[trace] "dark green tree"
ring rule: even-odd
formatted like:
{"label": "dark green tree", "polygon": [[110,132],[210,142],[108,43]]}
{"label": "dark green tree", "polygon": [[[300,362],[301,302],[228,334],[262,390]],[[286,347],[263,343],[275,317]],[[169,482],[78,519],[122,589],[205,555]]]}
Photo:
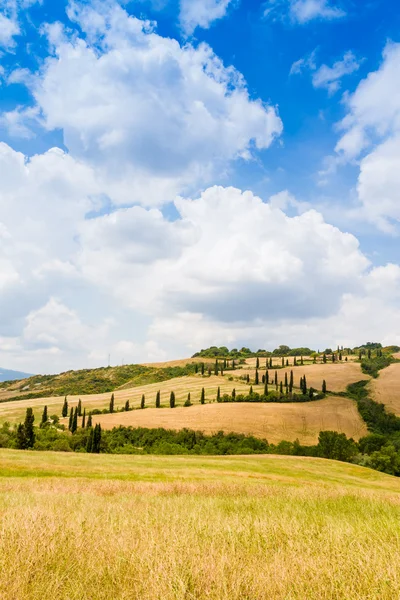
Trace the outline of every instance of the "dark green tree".
{"label": "dark green tree", "polygon": [[196,362],[195,367],[195,372],[197,375],[198,371],[198,365]]}
{"label": "dark green tree", "polygon": [[140,406],[142,410],[143,409],[145,408],[145,395],[143,394],[141,398],[141,402]]}
{"label": "dark green tree", "polygon": [[250,378],[249,374],[247,374],[246,379],[247,383],[250,383]]}
{"label": "dark green tree", "polygon": [[74,412],[72,407],[70,408],[69,423],[68,428],[71,432],[73,424],[73,420]]}
{"label": "dark green tree", "polygon": [[323,380],[322,385],[322,393],[326,394],[327,389],[326,382],[327,381]]}
{"label": "dark green tree", "polygon": [[294,382],[293,370],[291,370],[290,372],[289,389],[290,394],[293,390]]}
{"label": "dark green tree", "polygon": [[97,424],[94,429],[93,432],[93,441],[92,452],[95,453],[100,453],[101,441],[101,425]]}
{"label": "dark green tree", "polygon": [[175,406],[175,395],[173,391],[171,391],[170,396],[170,408],[174,408]]}
{"label": "dark green tree", "polygon": [[158,391],[156,395],[156,402],[155,404],[156,408],[160,408],[161,404],[161,400],[160,391]]}
{"label": "dark green tree", "polygon": [[285,383],[285,387],[288,387],[288,379],[287,372],[285,372],[285,380],[284,378]]}
{"label": "dark green tree", "polygon": [[327,357],[325,353],[323,353],[323,363],[325,364],[327,361]]}
{"label": "dark green tree", "polygon": [[215,363],[215,375],[218,376],[219,372],[219,367],[218,360],[216,360]]}
{"label": "dark green tree", "polygon": [[266,370],[265,379],[266,383],[269,384],[269,372],[270,371]]}
{"label": "dark green tree", "polygon": [[41,427],[43,427],[48,421],[48,414],[47,405],[46,405],[43,410],[41,421]]}
{"label": "dark green tree", "polygon": [[303,356],[301,356],[300,363],[302,366],[304,363]]}
{"label": "dark green tree", "polygon": [[114,401],[115,403],[114,397],[114,393],[112,393],[109,406],[109,411],[110,413],[114,413]]}
{"label": "dark green tree", "polygon": [[259,357],[257,357],[256,362],[256,369],[259,369],[260,364],[259,359]]}
{"label": "dark green tree", "polygon": [[205,369],[205,365],[203,362],[201,365],[201,375],[204,376]]}
{"label": "dark green tree", "polygon": [[26,408],[26,414],[24,424],[24,429],[26,441],[26,448],[33,448],[35,442],[34,421],[35,420],[32,408]]}
{"label": "dark green tree", "polygon": [[285,364],[285,360],[283,356],[282,358],[282,361],[281,364],[283,368]]}
{"label": "dark green tree", "polygon": [[63,406],[62,411],[62,417],[64,417],[64,418],[68,416],[68,404],[67,397],[65,397]]}
{"label": "dark green tree", "polygon": [[130,403],[129,399],[127,400],[126,400],[124,409],[126,413],[127,412],[130,410]]}
{"label": "dark green tree", "polygon": [[92,415],[90,412],[87,420],[87,428],[91,428],[92,426]]}
{"label": "dark green tree", "polygon": [[189,391],[187,398],[187,399],[184,404],[185,407],[189,407],[192,406],[191,399],[191,395]]}
{"label": "dark green tree", "polygon": [[232,398],[234,402],[236,399],[236,390],[235,387],[232,391]]}
{"label": "dark green tree", "polygon": [[250,386],[250,390],[249,395],[252,396],[253,394],[253,388],[254,387]]}
{"label": "dark green tree", "polygon": [[81,399],[79,399],[78,404],[78,415],[79,417],[82,416],[82,403]]}
{"label": "dark green tree", "polygon": [[71,431],[73,433],[75,433],[77,429],[78,425],[78,407],[76,407],[74,412],[73,417]]}
{"label": "dark green tree", "polygon": [[280,387],[280,393],[283,394],[283,383],[281,380],[279,385]]}
{"label": "dark green tree", "polygon": [[269,382],[265,381],[264,390],[264,395],[267,396],[269,392],[268,389],[268,383]]}
{"label": "dark green tree", "polygon": [[217,393],[217,402],[220,402],[221,397],[220,390],[220,386],[218,386]]}
{"label": "dark green tree", "polygon": [[203,386],[201,393],[200,403],[203,404],[205,403],[205,389]]}
{"label": "dark green tree", "polygon": [[82,426],[81,424],[82,429],[84,429],[86,424],[86,409],[84,408],[82,420]]}
{"label": "dark green tree", "polygon": [[259,385],[259,374],[257,369],[256,368],[255,375],[255,385]]}
{"label": "dark green tree", "polygon": [[278,375],[276,370],[275,369],[274,378],[274,382],[277,387],[278,384]]}

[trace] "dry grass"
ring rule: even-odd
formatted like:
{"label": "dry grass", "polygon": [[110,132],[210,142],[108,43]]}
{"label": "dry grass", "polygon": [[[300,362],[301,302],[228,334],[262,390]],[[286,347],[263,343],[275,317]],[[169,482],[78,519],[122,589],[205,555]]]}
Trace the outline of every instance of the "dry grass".
{"label": "dry grass", "polygon": [[395,363],[380,371],[378,378],[371,381],[369,385],[372,395],[375,400],[384,404],[391,411],[400,416],[400,363]]}
{"label": "dry grass", "polygon": [[213,600],[392,600],[400,597],[400,480],[362,468],[335,462],[291,457],[129,457],[70,455],[0,451],[0,599],[5,600]]}
{"label": "dry grass", "polygon": [[320,430],[336,430],[356,439],[368,433],[365,424],[362,420],[353,401],[343,397],[328,397],[323,400],[307,403],[274,404],[239,403],[217,404],[217,403],[187,407],[139,410],[126,413],[111,414],[94,417],[94,423],[100,422],[103,428],[109,429],[118,425],[138,427],[163,428],[179,430],[185,427],[211,434],[219,431],[245,433],[266,439],[271,443],[276,443],[282,440],[294,441],[298,438],[302,444],[316,444]]}
{"label": "dry grass", "polygon": [[[178,406],[183,404],[189,392],[192,396],[192,401],[196,402],[200,400],[201,388],[205,388],[206,400],[212,400],[216,398],[218,386],[222,393],[231,393],[235,386],[237,393],[249,391],[249,387],[244,381],[229,381],[227,376],[213,376],[209,377],[193,376],[188,376],[157,383],[121,390],[114,392],[116,408],[123,407],[128,399],[131,407],[139,407],[142,394],[145,394],[147,404],[155,406],[156,391],[161,390],[161,401],[165,406],[169,405],[169,398],[171,390],[175,392]],[[33,407],[35,418],[39,419],[46,404],[49,415],[56,414],[60,415],[64,399],[63,397],[46,397],[38,399],[30,399],[0,403],[0,423],[5,421],[16,422],[23,420],[26,408]],[[102,409],[107,408],[111,397],[111,393],[74,396],[68,396],[69,406],[76,406],[80,397],[87,411],[95,408]],[[264,386],[254,386],[254,390],[262,391]]]}
{"label": "dry grass", "polygon": [[[361,380],[370,379],[370,377],[362,373],[360,364],[353,362],[338,362],[334,363],[307,364],[297,366],[292,369],[294,374],[294,383],[298,387],[300,378],[305,374],[308,386],[321,390],[323,380],[326,380],[328,390],[335,392],[345,391],[347,385]],[[250,377],[254,379],[255,368],[250,365],[244,365],[241,370],[242,374],[250,373]],[[289,376],[291,367],[277,370],[278,378],[279,381],[284,381],[285,371]],[[270,378],[274,376],[274,371],[269,369]],[[264,367],[258,371],[260,374],[264,373]]]}

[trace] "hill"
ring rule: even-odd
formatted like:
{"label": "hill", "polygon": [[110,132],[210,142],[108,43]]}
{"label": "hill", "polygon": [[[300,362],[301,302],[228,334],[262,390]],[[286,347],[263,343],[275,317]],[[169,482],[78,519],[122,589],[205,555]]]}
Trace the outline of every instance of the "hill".
{"label": "hill", "polygon": [[0,382],[8,382],[20,380],[32,377],[32,374],[25,373],[23,372],[5,369],[0,367]]}
{"label": "hill", "polygon": [[320,459],[269,456],[237,457],[138,457],[6,451],[0,449],[0,554],[1,558],[0,593],[2,600],[66,599],[95,600],[138,598],[145,600],[242,600],[246,598],[257,600],[367,598],[371,600],[390,600],[400,597],[399,563],[400,515],[400,480],[362,467]]}

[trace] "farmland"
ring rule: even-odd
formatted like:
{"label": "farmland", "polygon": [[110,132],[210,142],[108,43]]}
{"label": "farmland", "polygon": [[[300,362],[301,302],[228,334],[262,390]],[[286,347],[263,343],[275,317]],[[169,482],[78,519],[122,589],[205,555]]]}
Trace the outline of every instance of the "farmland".
{"label": "farmland", "polygon": [[208,404],[199,406],[157,409],[153,408],[145,410],[94,416],[94,423],[100,423],[103,428],[109,429],[118,425],[138,427],[177,429],[187,428],[211,434],[220,431],[250,434],[263,439],[267,439],[270,443],[277,443],[282,440],[293,441],[297,439],[303,444],[309,445],[317,443],[320,430],[335,430],[357,440],[368,432],[358,412],[354,402],[346,398],[331,396],[325,399],[311,403],[265,404]]}
{"label": "farmland", "polygon": [[398,479],[356,466],[327,460],[292,457],[146,457],[75,455],[0,450],[0,525],[2,532],[0,543],[0,597],[4,600],[26,599],[59,600],[100,600],[134,598],[146,600],[182,600],[190,598],[201,600],[284,599],[311,600],[353,598],[391,600],[400,596],[399,562],[400,550],[400,484]]}

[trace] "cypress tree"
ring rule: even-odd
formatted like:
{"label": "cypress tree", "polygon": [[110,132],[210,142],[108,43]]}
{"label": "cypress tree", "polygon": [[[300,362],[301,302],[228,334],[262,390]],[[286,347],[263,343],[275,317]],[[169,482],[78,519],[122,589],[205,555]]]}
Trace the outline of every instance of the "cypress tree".
{"label": "cypress tree", "polygon": [[130,403],[129,398],[128,400],[126,400],[124,409],[127,413],[130,409]]}
{"label": "cypress tree", "polygon": [[269,382],[265,381],[264,390],[264,395],[267,396],[269,392],[268,389],[268,383]]}
{"label": "cypress tree", "polygon": [[142,393],[140,408],[143,409],[145,408],[145,395],[143,394]]}
{"label": "cypress tree", "polygon": [[285,372],[285,377],[284,379],[285,383],[285,387],[288,387],[288,379],[287,372]]}
{"label": "cypress tree", "polygon": [[289,391],[290,393],[292,392],[294,383],[293,370],[291,370],[290,373],[289,387]]}
{"label": "cypress tree", "polygon": [[221,376],[225,375],[224,374],[223,368],[221,366],[220,371]]}
{"label": "cypress tree", "polygon": [[256,362],[256,369],[258,369],[260,365],[259,361],[259,357],[257,357]]}
{"label": "cypress tree", "polygon": [[303,394],[306,395],[307,395],[307,386],[306,377],[304,374],[303,379]]}
{"label": "cypress tree", "polygon": [[62,417],[64,417],[64,418],[68,416],[68,406],[67,397],[65,396],[64,402],[62,410]]}
{"label": "cypress tree", "polygon": [[249,395],[252,396],[253,394],[253,388],[254,387],[250,386],[250,390]]}
{"label": "cypress tree", "polygon": [[79,417],[82,416],[82,403],[81,399],[79,399],[78,404],[78,415]]}
{"label": "cypress tree", "polygon": [[88,417],[87,424],[87,428],[91,428],[92,426],[92,415],[90,412]]}
{"label": "cypress tree", "polygon": [[278,378],[277,371],[275,371],[274,377],[274,381],[275,385],[278,385]]}
{"label": "cypress tree", "polygon": [[218,361],[217,359],[215,362],[215,375],[218,376],[219,372],[219,368]]}
{"label": "cypress tree", "polygon": [[289,361],[290,360],[286,359],[286,366],[289,366]]}
{"label": "cypress tree", "polygon": [[265,384],[266,378],[264,374],[262,376],[262,384]]}
{"label": "cypress tree", "polygon": [[303,365],[304,364],[303,357],[302,355],[301,357],[300,364]]}
{"label": "cypress tree", "polygon": [[297,366],[297,360],[295,356],[294,359],[294,363],[293,361],[294,366]]}
{"label": "cypress tree", "polygon": [[109,406],[109,411],[110,413],[114,413],[114,393],[112,393]]}
{"label": "cypress tree", "polygon": [[359,359],[361,362],[362,357],[362,353],[360,349],[359,354]]}
{"label": "cypress tree", "polygon": [[203,362],[201,365],[201,375],[204,376],[205,368],[205,366]]}
{"label": "cypress tree", "polygon": [[[91,453],[93,448],[93,443],[94,431],[92,428],[87,439],[86,451],[89,453]],[[89,417],[91,416],[90,414]]]}
{"label": "cypress tree", "polygon": [[223,368],[226,369],[227,365],[227,361],[225,357],[223,363]]}
{"label": "cypress tree", "polygon": [[266,361],[266,366],[265,364],[266,368],[267,370],[269,366],[269,361],[267,356]]}
{"label": "cypress tree", "polygon": [[208,370],[208,376],[211,377],[212,371],[211,372],[211,368],[209,365]]}
{"label": "cypress tree", "polygon": [[205,403],[205,389],[203,386],[201,393],[200,403],[203,404]]}
{"label": "cypress tree", "polygon": [[73,416],[74,414],[73,409],[71,406],[69,418],[69,423],[68,427],[70,431],[71,431],[73,423]]}
{"label": "cypress tree", "polygon": [[195,372],[197,375],[198,371],[198,365],[196,362],[195,367]]}
{"label": "cypress tree", "polygon": [[95,453],[100,453],[101,439],[101,425],[97,424],[94,429],[93,434],[93,445],[92,452]]}
{"label": "cypress tree", "polygon": [[217,402],[220,402],[221,396],[220,392],[220,388],[218,385],[217,394]]}
{"label": "cypress tree", "polygon": [[175,395],[173,391],[171,391],[170,396],[170,408],[174,408],[175,406]]}
{"label": "cypress tree", "polygon": [[73,433],[75,433],[77,429],[78,425],[78,407],[76,407],[74,412],[73,417],[71,431]]}
{"label": "cypress tree", "polygon": [[327,361],[326,353],[324,351],[323,356],[323,363],[325,364]]}
{"label": "cypress tree", "polygon": [[16,439],[17,448],[23,450],[27,448],[27,442],[26,438],[24,425],[20,422],[17,428]]}
{"label": "cypress tree", "polygon": [[26,415],[24,425],[24,430],[26,442],[26,448],[32,448],[35,442],[34,421],[33,408],[26,408]]}
{"label": "cypress tree", "polygon": [[322,385],[322,392],[325,394],[327,390],[326,382],[327,381],[323,380]]}
{"label": "cypress tree", "polygon": [[86,421],[86,409],[84,408],[82,420],[82,429],[86,428],[85,427]]}
{"label": "cypress tree", "polygon": [[280,393],[283,394],[283,383],[284,382],[280,381]]}
{"label": "cypress tree", "polygon": [[48,420],[48,416],[47,405],[46,405],[43,410],[43,412],[41,420],[41,427],[45,425],[46,424]]}
{"label": "cypress tree", "polygon": [[255,375],[255,385],[259,385],[259,376],[258,371],[256,368]]}
{"label": "cypress tree", "polygon": [[269,384],[269,372],[267,369],[266,373],[265,378],[266,383]]}
{"label": "cypress tree", "polygon": [[342,352],[339,352],[339,361],[342,361]]}
{"label": "cypress tree", "polygon": [[233,358],[232,363],[232,369],[235,369],[235,361]]}
{"label": "cypress tree", "polygon": [[309,396],[312,401],[314,394],[314,389],[315,388],[311,387],[309,389]]}
{"label": "cypress tree", "polygon": [[232,391],[232,398],[235,402],[236,398],[236,391],[235,387]]}
{"label": "cypress tree", "polygon": [[272,368],[273,366],[272,357],[270,357],[269,363],[269,367]]}
{"label": "cypress tree", "polygon": [[250,378],[249,374],[247,374],[246,379],[247,383],[250,383]]}
{"label": "cypress tree", "polygon": [[332,353],[332,363],[336,362],[335,361],[335,355],[336,354]]}
{"label": "cypress tree", "polygon": [[155,403],[156,408],[160,408],[161,404],[160,391],[158,391],[156,395],[156,405]]}
{"label": "cypress tree", "polygon": [[282,364],[281,362],[283,368],[284,366],[284,357],[282,357]]}

